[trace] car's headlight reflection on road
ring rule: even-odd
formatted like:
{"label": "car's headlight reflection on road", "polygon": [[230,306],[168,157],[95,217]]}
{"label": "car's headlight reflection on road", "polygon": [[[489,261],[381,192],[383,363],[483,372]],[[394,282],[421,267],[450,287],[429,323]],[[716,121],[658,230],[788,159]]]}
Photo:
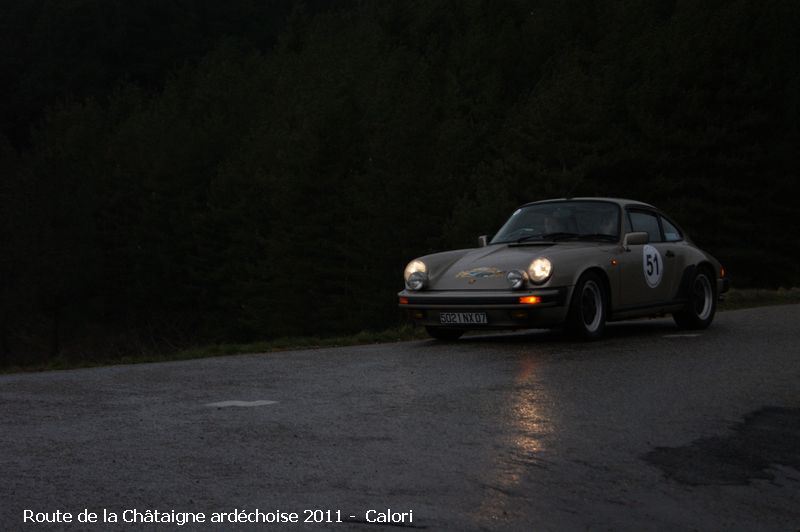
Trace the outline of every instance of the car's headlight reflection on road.
{"label": "car's headlight reflection on road", "polygon": [[495,454],[487,476],[484,480],[484,495],[474,516],[475,520],[483,526],[497,526],[496,518],[503,515],[504,511],[510,511],[518,502],[518,497],[513,495],[525,477],[534,474],[537,467],[543,464],[542,454],[546,449],[544,439],[552,430],[549,408],[545,407],[551,403],[545,389],[540,385],[537,370],[538,361],[529,355],[521,359],[507,398],[507,407],[498,413],[499,435],[501,439],[490,447]]}

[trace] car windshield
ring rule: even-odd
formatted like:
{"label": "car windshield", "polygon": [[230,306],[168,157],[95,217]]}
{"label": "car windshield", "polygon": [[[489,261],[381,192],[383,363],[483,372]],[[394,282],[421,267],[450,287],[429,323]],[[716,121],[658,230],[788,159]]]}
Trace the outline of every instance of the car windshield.
{"label": "car windshield", "polygon": [[567,240],[583,240],[618,241],[620,211],[619,206],[613,203],[601,201],[583,201],[563,201],[535,204],[523,207],[516,211],[492,239],[491,244]]}

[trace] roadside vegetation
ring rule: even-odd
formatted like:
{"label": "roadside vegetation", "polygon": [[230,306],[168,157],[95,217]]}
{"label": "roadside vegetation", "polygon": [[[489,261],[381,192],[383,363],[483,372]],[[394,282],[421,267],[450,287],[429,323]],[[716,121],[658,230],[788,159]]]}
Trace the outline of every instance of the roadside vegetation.
{"label": "roadside vegetation", "polygon": [[83,368],[110,365],[161,362],[243,354],[267,353],[280,351],[352,346],[398,342],[427,338],[424,329],[415,327],[408,323],[381,331],[362,331],[356,334],[326,337],[283,337],[265,341],[238,344],[234,343],[211,345],[163,353],[146,353],[117,356],[104,356],[100,353],[96,354],[84,354],[81,358],[59,356],[50,360],[23,366],[0,367],[0,374],[27,371],[40,371]]}
{"label": "roadside vegetation", "polygon": [[400,2],[341,0],[227,0],[116,2],[93,0],[4,2],[0,15],[0,223],[0,367],[63,360],[65,365],[84,363],[85,353],[106,353],[117,361],[144,353],[175,353],[196,345],[245,345],[257,340],[315,336],[334,338],[395,327],[399,315],[392,294],[402,286],[402,270],[410,259],[435,251],[474,246],[478,235],[493,233],[522,202],[562,196],[620,196],[653,203],[674,217],[697,244],[720,260],[742,288],[773,288],[800,285],[798,206],[800,194],[800,68],[800,2],[769,0],[650,2],[627,0],[411,0]]}
{"label": "roadside vegetation", "polygon": [[777,290],[759,289],[733,289],[724,295],[718,307],[720,311],[734,310],[753,307],[790,304],[796,304],[800,303],[800,288],[796,287],[789,289],[782,288]]}
{"label": "roadside vegetation", "polygon": [[[233,343],[211,345],[157,354],[151,353],[110,357],[88,355],[79,359],[59,357],[49,361],[26,366],[14,366],[0,369],[0,374],[28,371],[39,371],[80,368],[120,364],[132,364],[173,361],[232,355],[268,353],[282,351],[354,346],[398,342],[425,339],[429,338],[424,329],[407,323],[378,332],[363,331],[356,334],[326,337],[286,337],[265,341],[239,344]],[[727,311],[764,306],[794,304],[800,304],[800,288],[771,290],[759,289],[730,290],[719,304],[718,311]]]}

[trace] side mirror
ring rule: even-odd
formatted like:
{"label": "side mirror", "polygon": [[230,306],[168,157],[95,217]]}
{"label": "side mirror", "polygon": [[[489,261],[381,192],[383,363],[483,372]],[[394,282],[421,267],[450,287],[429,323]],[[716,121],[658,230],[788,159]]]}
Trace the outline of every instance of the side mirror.
{"label": "side mirror", "polygon": [[623,247],[627,249],[632,245],[643,245],[649,243],[649,236],[647,232],[632,232],[624,235],[623,241]]}
{"label": "side mirror", "polygon": [[478,247],[486,247],[488,244],[488,236],[486,235],[482,235],[478,237]]}

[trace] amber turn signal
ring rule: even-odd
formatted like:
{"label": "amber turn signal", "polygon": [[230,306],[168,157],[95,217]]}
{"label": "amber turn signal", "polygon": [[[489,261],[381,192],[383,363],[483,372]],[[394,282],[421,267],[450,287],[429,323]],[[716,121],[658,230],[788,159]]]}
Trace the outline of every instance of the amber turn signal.
{"label": "amber turn signal", "polygon": [[409,303],[409,301],[407,297],[400,297],[399,300],[399,304],[404,305],[410,304]]}
{"label": "amber turn signal", "polygon": [[541,297],[537,296],[524,296],[519,298],[519,303],[522,304],[539,304],[541,301]]}

